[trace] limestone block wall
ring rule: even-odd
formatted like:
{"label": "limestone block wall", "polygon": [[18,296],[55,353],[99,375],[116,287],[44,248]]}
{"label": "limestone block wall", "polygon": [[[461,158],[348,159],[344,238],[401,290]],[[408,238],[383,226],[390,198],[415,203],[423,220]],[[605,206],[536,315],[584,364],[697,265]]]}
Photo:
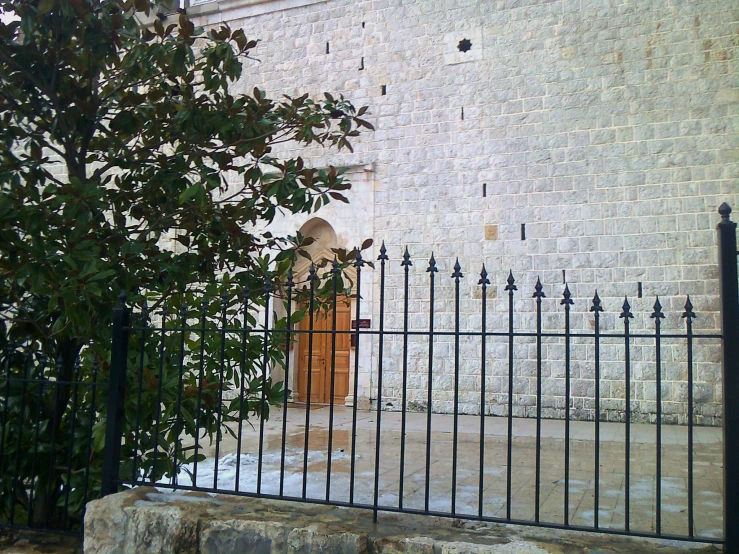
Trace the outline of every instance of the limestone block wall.
{"label": "limestone block wall", "polygon": [[[386,289],[387,328],[402,327],[402,250],[408,245],[413,258],[410,292],[410,328],[427,329],[429,308],[426,264],[432,250],[438,260],[436,329],[454,328],[452,265],[458,256],[462,269],[461,329],[479,329],[481,300],[477,280],[483,262],[490,274],[488,328],[503,331],[508,323],[505,281],[510,268],[517,280],[515,328],[535,329],[533,286],[538,276],[544,285],[544,329],[563,330],[560,297],[566,279],[574,297],[572,328],[591,332],[590,300],[596,288],[603,302],[602,332],[622,330],[618,314],[626,294],[633,308],[632,332],[652,330],[651,309],[657,294],[665,310],[664,331],[683,329],[682,307],[689,293],[696,311],[695,332],[717,332],[718,290],[714,226],[721,201],[739,207],[739,5],[727,1],[645,0],[335,0],[291,3],[284,0],[260,3],[259,11],[205,2],[187,10],[202,25],[226,21],[261,41],[237,88],[263,87],[270,95],[333,92],[369,107],[376,131],[356,139],[354,154],[315,149],[300,153],[312,164],[375,168],[371,211],[365,201],[351,206],[354,212],[329,221],[338,233],[364,220],[375,239],[385,241],[390,257]],[[713,425],[721,419],[720,343],[709,340],[695,345],[696,421]],[[675,340],[663,346],[662,391],[666,421],[685,423],[687,391],[684,341]],[[635,419],[654,420],[656,392],[653,340],[632,341],[632,407]],[[610,420],[624,418],[624,353],[622,341],[603,339],[600,411]],[[593,344],[580,338],[572,347],[572,407],[577,418],[594,418]],[[560,417],[565,406],[563,340],[551,338],[543,344],[544,415]],[[533,414],[537,371],[534,340],[522,339],[515,342],[515,414]],[[507,414],[507,341],[488,339],[486,411]],[[461,411],[480,412],[480,339],[464,339],[460,341]],[[434,410],[451,410],[454,363],[453,340],[444,337],[434,344]],[[428,339],[416,337],[409,342],[409,402],[425,407],[428,365]],[[392,409],[399,408],[403,344],[399,337],[385,341],[384,396]],[[376,398],[376,362],[360,388],[363,396]],[[375,327],[379,316],[376,270],[371,314]]]}

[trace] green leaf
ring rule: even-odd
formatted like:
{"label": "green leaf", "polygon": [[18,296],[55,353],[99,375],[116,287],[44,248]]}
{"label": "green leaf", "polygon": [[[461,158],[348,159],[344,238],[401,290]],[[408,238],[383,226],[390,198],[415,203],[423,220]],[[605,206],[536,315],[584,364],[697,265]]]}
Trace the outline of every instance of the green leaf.
{"label": "green leaf", "polygon": [[192,198],[199,192],[203,189],[199,183],[195,183],[189,187],[184,191],[180,194],[179,199],[180,205],[185,203]]}
{"label": "green leaf", "polygon": [[336,200],[338,200],[345,203],[349,203],[349,200],[343,195],[337,192],[329,192],[329,195]]}
{"label": "green leaf", "polygon": [[37,10],[37,14],[40,16],[44,15],[50,12],[54,7],[56,3],[56,0],[40,0],[38,6]]}

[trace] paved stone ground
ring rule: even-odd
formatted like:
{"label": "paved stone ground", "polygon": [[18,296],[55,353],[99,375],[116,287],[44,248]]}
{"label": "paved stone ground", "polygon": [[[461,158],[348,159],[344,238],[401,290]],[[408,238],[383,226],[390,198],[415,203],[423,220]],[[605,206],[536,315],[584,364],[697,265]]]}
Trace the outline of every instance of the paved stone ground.
{"label": "paved stone ground", "polygon": [[[722,437],[720,428],[695,427],[694,472],[695,534],[700,537],[722,537]],[[683,536],[688,534],[688,494],[687,427],[663,426],[662,473],[662,533]],[[633,531],[655,532],[656,464],[655,425],[634,424],[631,428],[630,522]],[[599,522],[602,528],[623,529],[625,509],[624,450],[625,425],[601,422]],[[570,524],[592,527],[594,511],[594,422],[572,422],[570,452]],[[562,523],[564,516],[564,421],[542,421],[540,521]],[[534,520],[535,456],[535,420],[515,419],[513,445],[512,518],[519,520]],[[507,419],[490,417],[486,418],[483,515],[493,517],[506,517]],[[479,457],[479,416],[460,416],[457,497],[457,515],[478,513]],[[453,416],[434,414],[432,420],[430,486],[430,509],[449,512],[451,499]],[[404,507],[422,510],[425,498],[426,414],[410,413],[407,420],[404,483]],[[382,412],[379,505],[398,506],[400,439],[400,413]],[[325,498],[329,427],[329,408],[313,406],[311,412],[306,490],[308,498]],[[374,488],[375,434],[377,412],[357,411],[355,502],[372,504]],[[352,408],[336,407],[334,415],[330,499],[348,501],[352,418]],[[284,495],[302,496],[305,408],[299,405],[288,406]],[[274,411],[272,419],[265,424],[261,493],[279,494],[280,482],[282,416]],[[255,491],[259,429],[245,425],[241,464],[240,490]],[[220,445],[219,487],[233,488],[233,482],[221,478],[233,473],[236,456],[224,456],[236,451],[236,440],[227,437]],[[197,482],[212,487],[212,473],[201,467]],[[215,449],[211,446],[205,453],[212,458]]]}
{"label": "paved stone ground", "polygon": [[29,531],[19,531],[7,529],[0,529],[0,553],[7,554],[82,554],[82,542],[81,538],[47,533],[37,533]]}

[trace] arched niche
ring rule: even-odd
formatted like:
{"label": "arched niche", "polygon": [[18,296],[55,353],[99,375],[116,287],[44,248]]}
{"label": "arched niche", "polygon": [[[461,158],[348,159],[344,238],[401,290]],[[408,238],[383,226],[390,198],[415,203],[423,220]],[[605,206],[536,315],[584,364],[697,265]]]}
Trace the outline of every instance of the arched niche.
{"label": "arched niche", "polygon": [[[303,249],[317,265],[324,261],[330,261],[334,259],[335,255],[332,249],[345,247],[346,245],[339,244],[336,232],[329,222],[319,217],[314,217],[303,224],[299,230],[300,234],[304,236],[313,238],[314,242]],[[310,268],[311,261],[300,255],[295,264],[294,273],[301,281],[306,279]],[[344,274],[350,279],[352,283],[356,283],[356,269],[352,266],[344,270]]]}

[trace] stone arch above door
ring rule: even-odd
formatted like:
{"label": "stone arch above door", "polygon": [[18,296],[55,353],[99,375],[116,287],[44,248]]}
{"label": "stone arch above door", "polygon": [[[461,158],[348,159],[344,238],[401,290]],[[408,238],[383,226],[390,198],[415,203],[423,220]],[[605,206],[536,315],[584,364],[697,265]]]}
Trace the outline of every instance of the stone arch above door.
{"label": "stone arch above door", "polygon": [[[302,249],[309,254],[313,262],[319,264],[324,260],[330,261],[334,259],[335,253],[332,249],[347,247],[345,245],[339,244],[336,232],[329,222],[322,218],[315,217],[304,223],[298,231],[304,236],[313,238],[316,241]],[[293,272],[296,277],[303,281],[306,278],[312,262],[304,257],[300,256],[296,262]],[[356,270],[353,266],[344,270],[344,274],[350,279],[352,283],[356,283]]]}

